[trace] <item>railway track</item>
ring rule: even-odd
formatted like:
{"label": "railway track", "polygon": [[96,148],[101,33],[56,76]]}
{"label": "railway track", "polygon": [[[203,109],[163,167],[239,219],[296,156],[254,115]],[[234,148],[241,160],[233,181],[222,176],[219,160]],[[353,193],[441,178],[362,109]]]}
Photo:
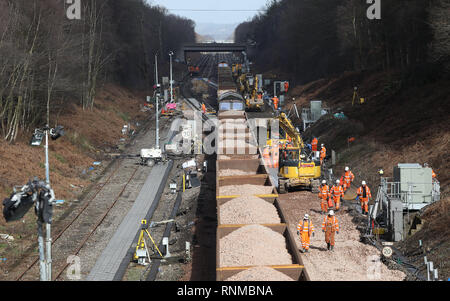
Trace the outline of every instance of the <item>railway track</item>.
{"label": "railway track", "polygon": [[[92,196],[83,206],[80,210],[64,227],[55,237],[52,237],[52,246],[53,254],[52,262],[53,268],[57,266],[63,266],[52,280],[57,280],[67,267],[66,258],[63,256],[59,256],[58,252],[56,252],[59,243],[62,239],[73,227],[77,227],[77,237],[84,236],[83,239],[76,249],[71,250],[70,255],[78,255],[79,252],[99,226],[101,224],[123,194],[129,184],[133,179],[137,172],[139,167],[134,168],[131,173],[126,182],[122,187],[112,203],[108,206],[108,202],[96,201],[97,198],[106,188],[111,189],[117,189],[117,185],[114,181],[118,171],[121,167],[121,160],[116,162],[116,166],[104,183],[97,185],[97,188]],[[99,208],[96,206],[101,206],[100,202],[107,205],[107,207],[93,225],[85,226],[80,226],[81,220],[87,217],[90,219],[93,211]],[[33,269],[39,261],[38,255],[31,263],[16,279],[16,281],[24,280],[26,276],[33,273]],[[95,205],[97,208],[91,209]]]}

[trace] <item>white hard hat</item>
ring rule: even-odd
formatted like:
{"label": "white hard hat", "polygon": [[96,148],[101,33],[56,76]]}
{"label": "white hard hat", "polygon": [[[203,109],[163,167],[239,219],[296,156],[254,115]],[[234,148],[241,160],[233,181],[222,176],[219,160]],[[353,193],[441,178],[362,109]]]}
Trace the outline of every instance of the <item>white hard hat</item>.
{"label": "white hard hat", "polygon": [[336,184],[340,184],[340,180],[336,180]]}
{"label": "white hard hat", "polygon": [[325,179],[324,181],[323,179],[322,184],[326,184],[327,183]]}
{"label": "white hard hat", "polygon": [[349,167],[345,167],[345,171],[349,171]]}
{"label": "white hard hat", "polygon": [[332,210],[330,210],[329,213],[330,216],[334,216],[334,211]]}
{"label": "white hard hat", "polygon": [[366,181],[362,181],[362,185],[365,186],[366,185]]}
{"label": "white hard hat", "polygon": [[307,220],[309,219],[309,215],[307,214],[305,214],[304,219]]}
{"label": "white hard hat", "polygon": [[324,147],[324,144],[321,144],[321,147]]}

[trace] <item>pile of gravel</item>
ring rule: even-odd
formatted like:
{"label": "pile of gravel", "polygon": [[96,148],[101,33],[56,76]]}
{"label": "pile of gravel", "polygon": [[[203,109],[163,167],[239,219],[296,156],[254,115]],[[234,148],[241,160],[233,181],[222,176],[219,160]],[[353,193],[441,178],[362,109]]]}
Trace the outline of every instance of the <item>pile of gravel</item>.
{"label": "pile of gravel", "polygon": [[232,155],[228,156],[224,155],[219,155],[218,158],[220,160],[244,160],[259,159],[259,155]]}
{"label": "pile of gravel", "polygon": [[220,177],[233,176],[238,176],[251,175],[255,175],[256,173],[256,171],[246,171],[234,169],[223,169],[219,171],[219,175]]}
{"label": "pile of gravel", "polygon": [[225,281],[265,281],[263,282],[272,281],[294,281],[293,279],[283,273],[276,270],[272,268],[266,267],[254,267],[241,272],[233,276],[226,279]]}
{"label": "pile of gravel", "polygon": [[243,185],[231,185],[219,187],[219,195],[224,196],[229,196],[238,195],[242,196],[249,195],[258,195],[271,194],[273,190],[273,186],[253,185],[249,184],[245,184]]}
{"label": "pile of gravel", "polygon": [[287,265],[292,264],[292,259],[286,248],[286,241],[283,235],[268,228],[260,225],[249,225],[241,228],[220,239],[219,247],[220,253],[220,267],[258,266],[283,265]]}
{"label": "pile of gravel", "polygon": [[229,201],[220,207],[220,220],[221,224],[278,224],[282,222],[274,205],[260,198],[253,196],[243,196]]}

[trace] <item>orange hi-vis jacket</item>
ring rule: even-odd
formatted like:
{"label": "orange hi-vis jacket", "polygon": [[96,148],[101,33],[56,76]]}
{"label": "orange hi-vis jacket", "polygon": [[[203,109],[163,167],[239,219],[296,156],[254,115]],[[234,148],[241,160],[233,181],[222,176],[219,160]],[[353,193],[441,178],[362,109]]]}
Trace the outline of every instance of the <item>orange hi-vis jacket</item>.
{"label": "orange hi-vis jacket", "polygon": [[367,185],[365,186],[366,192],[366,198],[363,198],[363,191],[364,193],[363,188],[364,190],[363,186],[359,187],[357,191],[357,195],[358,195],[361,201],[366,201],[368,198],[372,198],[371,193],[371,192],[368,186]]}
{"label": "orange hi-vis jacket", "polygon": [[314,138],[312,141],[311,145],[312,147],[312,151],[316,152],[317,150],[318,145],[318,141],[317,138]]}
{"label": "orange hi-vis jacket", "polygon": [[327,151],[325,147],[322,147],[321,151],[320,152],[320,156],[321,158],[325,158],[326,156],[326,151]]}
{"label": "orange hi-vis jacket", "polygon": [[343,179],[343,183],[345,183],[347,187],[350,187],[351,182],[353,182],[355,177],[353,173],[350,171],[347,172],[346,171],[341,179],[341,183]]}
{"label": "orange hi-vis jacket", "polygon": [[327,230],[331,230],[331,232],[339,232],[339,225],[338,220],[335,216],[331,216],[331,217],[327,215],[324,219],[323,223],[322,224],[322,230],[327,231]]}
{"label": "orange hi-vis jacket", "polygon": [[319,188],[319,192],[318,197],[323,200],[326,201],[330,196],[329,186],[327,185],[321,185]]}
{"label": "orange hi-vis jacket", "polygon": [[310,221],[302,220],[304,221],[300,221],[297,227],[297,229],[300,233],[301,234],[308,234],[308,236],[311,236],[314,231],[315,231],[314,226],[311,221]]}
{"label": "orange hi-vis jacket", "polygon": [[334,185],[330,190],[330,194],[335,202],[340,202],[341,197],[344,197],[344,192],[342,186],[338,186]]}
{"label": "orange hi-vis jacket", "polygon": [[437,178],[437,176],[435,172],[434,171],[433,169],[432,171],[432,177],[433,179]]}

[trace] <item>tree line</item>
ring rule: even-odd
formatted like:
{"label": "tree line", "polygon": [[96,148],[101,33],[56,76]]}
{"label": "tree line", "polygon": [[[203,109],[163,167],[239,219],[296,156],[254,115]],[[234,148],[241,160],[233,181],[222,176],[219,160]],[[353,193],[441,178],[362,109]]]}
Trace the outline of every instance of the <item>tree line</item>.
{"label": "tree line", "polygon": [[370,7],[366,0],[272,0],[267,6],[267,10],[252,19],[239,25],[235,32],[235,42],[254,44],[254,61],[265,70],[282,70],[292,74],[295,79],[302,83],[349,70],[359,71],[370,70],[401,71],[406,81],[417,83],[432,80],[450,73],[450,38],[448,26],[448,17],[450,13],[450,2],[446,0],[399,0],[391,1],[381,0],[381,19],[368,19],[367,12]]}
{"label": "tree line", "polygon": [[170,59],[166,54],[171,50],[177,51],[183,43],[195,41],[195,25],[193,21],[169,14],[164,8],[147,4],[145,0],[97,0],[81,1],[81,18],[73,20],[67,18],[66,11],[69,7],[65,0],[0,0],[0,129],[2,137],[9,142],[15,141],[21,131],[28,130],[49,121],[46,116],[53,112],[59,112],[69,109],[71,104],[81,105],[85,110],[93,108],[97,91],[104,83],[113,82],[128,88],[146,90],[152,86],[154,81],[154,55],[158,52],[162,65]]}

